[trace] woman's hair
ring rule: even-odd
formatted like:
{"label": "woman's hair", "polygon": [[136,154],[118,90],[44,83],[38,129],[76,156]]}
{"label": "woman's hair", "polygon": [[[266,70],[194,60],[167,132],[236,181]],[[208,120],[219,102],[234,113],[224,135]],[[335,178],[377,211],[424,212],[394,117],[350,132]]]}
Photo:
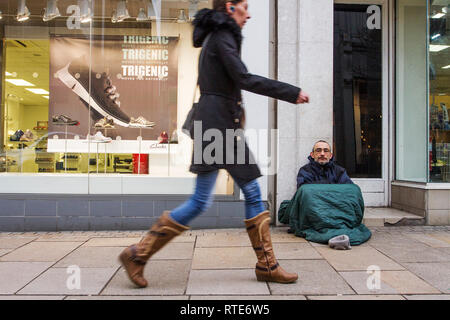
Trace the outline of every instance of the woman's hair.
{"label": "woman's hair", "polygon": [[224,12],[226,11],[226,3],[230,2],[234,4],[237,4],[243,1],[244,0],[214,0],[213,3],[213,9],[217,11]]}

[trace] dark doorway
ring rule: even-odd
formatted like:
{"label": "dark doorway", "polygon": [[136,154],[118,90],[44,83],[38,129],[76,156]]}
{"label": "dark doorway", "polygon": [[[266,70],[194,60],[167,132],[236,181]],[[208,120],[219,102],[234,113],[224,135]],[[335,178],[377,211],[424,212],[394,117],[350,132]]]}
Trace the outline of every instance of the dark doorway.
{"label": "dark doorway", "polygon": [[381,6],[371,5],[336,4],[334,8],[334,147],[333,145],[335,159],[338,164],[346,168],[350,176],[354,178],[382,178],[382,45]]}

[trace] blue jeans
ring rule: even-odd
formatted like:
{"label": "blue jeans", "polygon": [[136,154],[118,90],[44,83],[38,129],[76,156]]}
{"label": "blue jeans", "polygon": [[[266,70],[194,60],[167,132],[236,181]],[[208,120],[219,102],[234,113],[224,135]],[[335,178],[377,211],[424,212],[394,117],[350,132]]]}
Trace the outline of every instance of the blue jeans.
{"label": "blue jeans", "polygon": [[[211,206],[214,196],[212,192],[217,179],[218,171],[216,171],[200,174],[197,175],[195,192],[188,201],[175,209],[171,212],[170,217],[177,222],[183,225],[187,226],[191,220],[205,211]],[[265,210],[264,206],[261,199],[261,194],[259,186],[256,180],[254,180],[243,185],[239,185],[245,197],[245,213],[246,219],[250,219],[256,216]]]}

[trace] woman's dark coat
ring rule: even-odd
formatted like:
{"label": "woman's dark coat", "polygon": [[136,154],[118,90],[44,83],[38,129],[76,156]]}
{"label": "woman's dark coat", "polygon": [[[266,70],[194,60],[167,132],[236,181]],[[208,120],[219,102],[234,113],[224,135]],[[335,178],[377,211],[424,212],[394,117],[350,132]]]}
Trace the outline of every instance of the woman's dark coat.
{"label": "woman's dark coat", "polygon": [[[234,139],[235,145],[227,148],[225,141],[229,144],[234,142],[226,139],[226,129],[237,129],[240,125],[237,120],[241,102],[241,89],[258,94],[289,102],[296,103],[300,90],[300,88],[281,82],[250,74],[240,57],[242,38],[241,29],[233,19],[224,13],[209,9],[204,9],[198,12],[193,22],[194,28],[193,40],[195,47],[202,47],[206,37],[211,33],[206,47],[202,52],[201,64],[199,68],[199,83],[201,95],[194,121],[201,121],[202,130],[194,133],[194,149],[190,171],[194,173],[208,172],[219,169],[226,169],[237,183],[241,185],[260,177],[261,174],[245,142],[245,161],[237,162],[236,154],[238,149],[239,137]],[[222,133],[224,142],[222,151],[217,149],[211,152],[212,148],[210,144],[218,141],[213,138],[209,141],[202,141],[203,134],[209,129],[217,129]],[[202,154],[211,154],[215,157],[213,162],[204,158]]]}

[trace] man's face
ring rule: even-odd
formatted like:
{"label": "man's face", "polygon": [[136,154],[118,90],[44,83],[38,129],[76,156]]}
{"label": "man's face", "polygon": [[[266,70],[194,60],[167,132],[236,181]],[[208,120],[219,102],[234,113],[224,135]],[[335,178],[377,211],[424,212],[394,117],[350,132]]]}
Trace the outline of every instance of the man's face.
{"label": "man's face", "polygon": [[327,143],[321,142],[317,142],[314,147],[314,151],[310,154],[313,159],[321,165],[324,165],[328,163],[332,157],[332,155],[330,147]]}

